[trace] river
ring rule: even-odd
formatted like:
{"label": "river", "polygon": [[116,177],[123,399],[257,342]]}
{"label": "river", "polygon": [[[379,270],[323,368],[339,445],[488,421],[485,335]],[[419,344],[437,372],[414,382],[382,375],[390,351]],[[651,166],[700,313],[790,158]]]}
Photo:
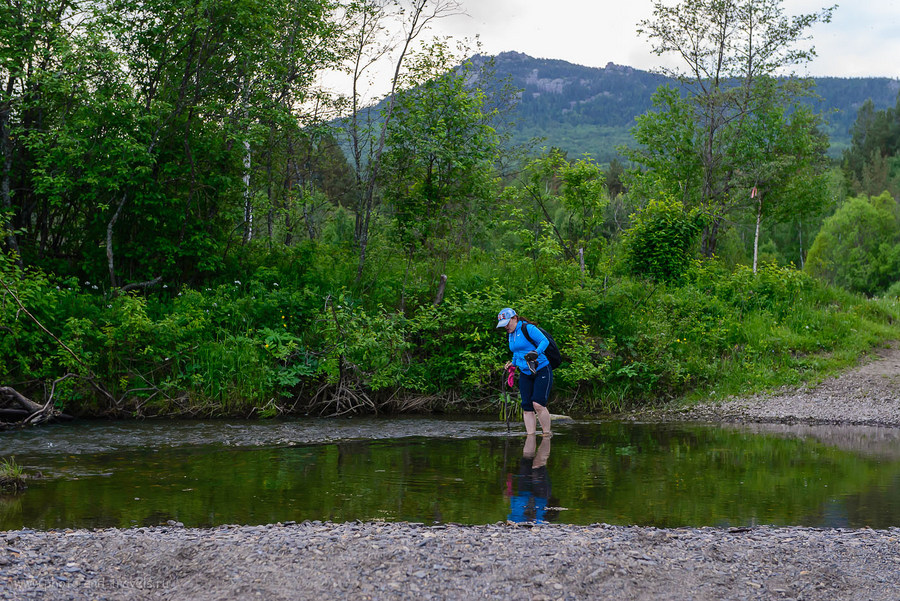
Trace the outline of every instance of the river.
{"label": "river", "polygon": [[759,525],[887,528],[900,525],[900,433],[897,429],[829,426],[733,426],[690,423],[570,422],[556,424],[553,438],[527,438],[517,423],[509,433],[503,422],[417,417],[371,417],[354,419],[261,421],[84,421],[0,434],[0,454],[33,475],[24,494],[0,496],[0,530],[146,526],[176,522],[191,527],[317,520],[484,524],[507,521],[683,527]]}

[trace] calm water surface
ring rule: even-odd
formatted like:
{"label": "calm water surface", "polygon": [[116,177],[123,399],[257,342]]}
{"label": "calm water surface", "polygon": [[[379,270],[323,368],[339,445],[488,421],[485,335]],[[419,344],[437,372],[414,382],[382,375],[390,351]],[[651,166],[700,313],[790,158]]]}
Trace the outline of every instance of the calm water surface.
{"label": "calm water surface", "polygon": [[43,473],[22,495],[0,497],[0,530],[157,525],[173,519],[189,526],[268,523],[292,520],[377,520],[481,524],[507,520],[659,526],[739,526],[760,524],[882,528],[900,525],[900,433],[893,429],[785,426],[732,427],[684,424],[574,423],[555,426],[556,436],[546,441],[528,438],[495,422],[417,418],[368,418],[364,419],[263,422],[86,422],[0,434],[0,456],[14,460],[29,473]]}

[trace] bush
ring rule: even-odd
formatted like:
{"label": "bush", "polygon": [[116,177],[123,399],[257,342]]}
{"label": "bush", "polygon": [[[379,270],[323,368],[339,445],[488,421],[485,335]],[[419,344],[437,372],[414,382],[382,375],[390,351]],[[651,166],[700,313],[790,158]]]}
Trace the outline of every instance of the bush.
{"label": "bush", "polygon": [[693,255],[692,251],[706,222],[706,216],[697,209],[686,211],[680,202],[669,200],[649,201],[646,207],[634,215],[632,227],[625,232],[625,245],[627,260],[631,273],[664,282],[676,282],[684,275],[691,263]]}
{"label": "bush", "polygon": [[[56,395],[67,412],[106,415],[270,416],[285,413],[333,414],[407,409],[489,409],[503,386],[503,364],[509,357],[505,335],[495,327],[497,310],[509,305],[553,334],[567,360],[556,372],[555,407],[578,414],[604,412],[695,395],[739,393],[795,381],[852,358],[878,341],[897,337],[898,301],[887,298],[875,303],[821,283],[796,269],[767,263],[755,274],[746,266],[731,270],[716,260],[678,262],[679,279],[652,282],[627,276],[591,278],[575,265],[509,254],[499,264],[475,252],[471,261],[451,266],[445,300],[438,306],[420,297],[404,311],[326,281],[324,269],[313,279],[303,276],[283,285],[279,265],[256,265],[253,277],[198,289],[160,290],[147,294],[108,295],[89,282],[57,281],[38,271],[23,272],[2,256],[3,291],[0,306],[0,375],[6,384],[29,386],[38,397],[45,384],[70,372],[80,375]],[[35,324],[14,300],[13,293],[44,326],[65,342],[67,349]]]}
{"label": "bush", "polygon": [[888,192],[876,197],[860,197],[848,199],[833,215],[826,220],[810,248],[805,266],[808,273],[830,284],[843,287],[851,291],[873,296],[884,291],[900,278],[900,225],[896,217],[898,206]]}

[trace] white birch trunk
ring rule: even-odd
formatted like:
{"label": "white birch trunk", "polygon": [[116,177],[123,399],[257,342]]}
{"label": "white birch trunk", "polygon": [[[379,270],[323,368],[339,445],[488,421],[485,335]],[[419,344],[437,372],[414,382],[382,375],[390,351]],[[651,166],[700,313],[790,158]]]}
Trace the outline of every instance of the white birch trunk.
{"label": "white birch trunk", "polygon": [[758,198],[758,206],[754,241],[753,264],[753,273],[756,274],[758,267],[758,252],[759,238],[761,226],[762,200],[761,194]]}
{"label": "white birch trunk", "polygon": [[249,242],[253,235],[253,215],[251,197],[250,180],[251,158],[250,142],[245,140],[244,145],[245,152],[243,164],[244,168],[244,174],[243,178],[244,188],[245,212],[245,242]]}

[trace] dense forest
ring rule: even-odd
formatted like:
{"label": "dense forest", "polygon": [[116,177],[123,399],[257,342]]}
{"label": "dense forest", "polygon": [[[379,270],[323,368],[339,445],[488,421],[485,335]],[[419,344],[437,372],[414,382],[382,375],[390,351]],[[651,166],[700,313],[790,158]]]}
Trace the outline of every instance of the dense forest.
{"label": "dense forest", "polygon": [[[496,327],[496,312],[508,305],[553,333],[566,357],[557,374],[552,411],[591,414],[673,399],[719,396],[807,380],[848,363],[875,345],[895,337],[900,310],[899,106],[881,109],[872,101],[861,106],[841,161],[830,158],[827,128],[806,81],[784,76],[779,69],[810,59],[802,45],[807,27],[829,18],[831,8],[786,24],[778,0],[725,3],[686,3],[656,14],[639,28],[663,52],[683,55],[686,68],[646,78],[652,104],[635,119],[618,159],[606,160],[517,141],[512,124],[535,107],[493,61],[427,33],[429,24],[458,8],[452,1],[218,0],[199,4],[177,0],[25,0],[0,8],[0,148],[3,159],[0,210],[0,408],[48,417],[54,411],[100,416],[340,414],[383,411],[496,411],[508,350]],[[755,33],[724,45],[708,27],[692,51],[693,24],[731,19]],[[388,73],[390,92],[381,100],[366,97],[373,73]],[[349,83],[340,95],[319,85],[322,72],[343,72]],[[612,106],[595,105],[596,114],[612,119]],[[762,58],[751,65],[738,57],[749,50]]]}
{"label": "dense forest", "polygon": [[[498,76],[509,78],[510,84],[521,91],[520,101],[514,109],[511,138],[522,145],[538,137],[545,144],[567,150],[572,157],[588,153],[603,164],[622,156],[618,149],[631,143],[630,131],[635,126],[635,117],[651,110],[653,94],[660,85],[678,86],[678,79],[611,63],[604,68],[585,67],[559,60],[533,58],[522,53],[504,52],[492,58]],[[812,94],[800,99],[801,103],[823,117],[822,129],[829,135],[829,157],[838,158],[850,145],[850,130],[861,107],[868,101],[878,110],[893,107],[900,89],[900,80],[887,78],[859,78],[813,77],[809,79]],[[487,59],[475,56],[474,63]]]}

